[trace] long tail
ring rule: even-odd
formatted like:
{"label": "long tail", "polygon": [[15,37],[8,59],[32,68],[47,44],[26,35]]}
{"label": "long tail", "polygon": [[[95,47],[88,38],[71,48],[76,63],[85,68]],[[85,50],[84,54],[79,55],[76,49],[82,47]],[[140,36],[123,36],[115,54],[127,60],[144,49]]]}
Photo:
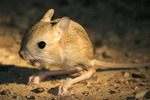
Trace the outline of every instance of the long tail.
{"label": "long tail", "polygon": [[104,68],[132,68],[143,67],[150,66],[150,63],[141,63],[137,64],[125,63],[113,63],[101,61],[99,61],[95,59],[92,61],[94,61],[94,65],[103,67]]}

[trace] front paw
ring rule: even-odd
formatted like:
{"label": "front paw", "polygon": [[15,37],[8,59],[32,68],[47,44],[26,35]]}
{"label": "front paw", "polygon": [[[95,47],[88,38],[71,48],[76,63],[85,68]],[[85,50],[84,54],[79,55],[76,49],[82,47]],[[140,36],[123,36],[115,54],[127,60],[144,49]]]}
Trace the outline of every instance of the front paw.
{"label": "front paw", "polygon": [[39,84],[42,80],[42,78],[38,75],[32,75],[34,76],[30,76],[29,79],[28,83],[26,84],[30,85],[34,85]]}

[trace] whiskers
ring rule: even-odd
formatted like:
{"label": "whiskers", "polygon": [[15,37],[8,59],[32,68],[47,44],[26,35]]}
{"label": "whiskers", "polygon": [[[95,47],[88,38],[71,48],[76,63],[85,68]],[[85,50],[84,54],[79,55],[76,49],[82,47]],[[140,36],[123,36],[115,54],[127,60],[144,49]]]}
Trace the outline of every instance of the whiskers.
{"label": "whiskers", "polygon": [[21,45],[20,47],[20,44],[15,43],[12,48],[13,48],[14,51],[18,53],[20,49]]}
{"label": "whiskers", "polygon": [[32,58],[36,59],[41,63],[47,64],[51,63],[56,62],[53,58],[48,57],[39,55],[34,55],[34,57]]}
{"label": "whiskers", "polygon": [[41,58],[44,59],[42,58],[51,60],[53,59],[45,56],[38,55],[34,55],[34,57],[35,59],[40,58]]}
{"label": "whiskers", "polygon": [[16,42],[13,46],[18,49],[22,48],[21,47],[21,43],[20,42]]}
{"label": "whiskers", "polygon": [[19,50],[20,50],[21,46],[19,42],[17,43],[16,41],[12,40],[7,40],[10,44],[11,42],[11,48],[8,49],[17,54],[18,54]]}

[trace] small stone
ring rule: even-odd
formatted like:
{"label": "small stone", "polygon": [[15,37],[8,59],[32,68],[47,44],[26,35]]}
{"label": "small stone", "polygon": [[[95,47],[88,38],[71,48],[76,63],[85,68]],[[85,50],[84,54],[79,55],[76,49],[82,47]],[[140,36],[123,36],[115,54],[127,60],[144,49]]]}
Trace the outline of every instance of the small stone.
{"label": "small stone", "polygon": [[115,87],[115,89],[118,89],[120,87]]}
{"label": "small stone", "polygon": [[145,85],[141,83],[141,84],[138,85],[140,86],[145,86]]}
{"label": "small stone", "polygon": [[26,96],[26,98],[30,98],[30,96]]}
{"label": "small stone", "polygon": [[32,100],[32,99],[36,99],[35,96],[27,96],[27,99],[31,99]]}
{"label": "small stone", "polygon": [[35,91],[36,93],[40,93],[44,92],[44,89],[42,88],[36,88]]}
{"label": "small stone", "polygon": [[146,94],[144,96],[145,99],[150,99],[150,91],[146,92]]}
{"label": "small stone", "polygon": [[136,100],[136,98],[134,97],[127,97],[126,100]]}
{"label": "small stone", "polygon": [[86,96],[90,95],[89,94],[89,92],[88,91],[84,91],[82,94]]}
{"label": "small stone", "polygon": [[135,98],[139,99],[144,97],[144,96],[146,93],[146,91],[144,91],[137,93],[135,96]]}
{"label": "small stone", "polygon": [[145,76],[137,74],[134,74],[133,72],[132,77],[135,78],[145,79]]}
{"label": "small stone", "polygon": [[1,92],[1,94],[6,95],[10,95],[11,93],[12,92],[8,89],[4,90]]}
{"label": "small stone", "polygon": [[137,86],[133,89],[138,90],[140,88]]}
{"label": "small stone", "polygon": [[112,90],[110,90],[109,93],[111,94],[115,94],[116,92]]}
{"label": "small stone", "polygon": [[129,84],[129,81],[125,81],[125,84]]}
{"label": "small stone", "polygon": [[124,78],[128,78],[130,75],[127,71],[124,75]]}

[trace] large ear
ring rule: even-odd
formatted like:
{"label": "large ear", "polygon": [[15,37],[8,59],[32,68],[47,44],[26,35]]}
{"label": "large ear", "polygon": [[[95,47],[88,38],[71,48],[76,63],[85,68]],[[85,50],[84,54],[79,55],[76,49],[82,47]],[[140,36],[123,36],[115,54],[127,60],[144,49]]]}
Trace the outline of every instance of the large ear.
{"label": "large ear", "polygon": [[54,9],[49,9],[41,20],[42,21],[48,22],[52,20],[51,19],[54,13]]}
{"label": "large ear", "polygon": [[58,41],[61,37],[67,30],[69,26],[70,22],[70,19],[67,17],[63,17],[55,26],[54,32],[55,36],[55,40]]}

